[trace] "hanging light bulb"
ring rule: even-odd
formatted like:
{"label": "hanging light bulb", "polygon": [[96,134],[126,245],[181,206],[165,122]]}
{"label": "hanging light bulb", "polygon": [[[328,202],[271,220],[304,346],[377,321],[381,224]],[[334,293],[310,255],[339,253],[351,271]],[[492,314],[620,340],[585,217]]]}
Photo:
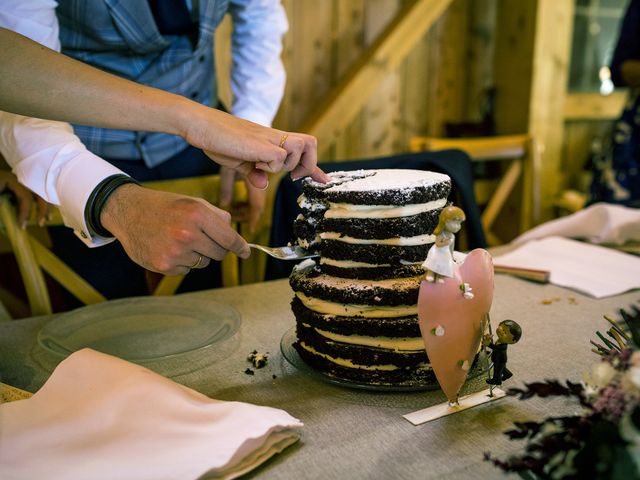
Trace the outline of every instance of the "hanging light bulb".
{"label": "hanging light bulb", "polygon": [[612,93],[614,89],[614,85],[611,79],[611,74],[610,70],[608,66],[602,66],[599,70],[600,87],[600,91],[601,95],[608,95]]}

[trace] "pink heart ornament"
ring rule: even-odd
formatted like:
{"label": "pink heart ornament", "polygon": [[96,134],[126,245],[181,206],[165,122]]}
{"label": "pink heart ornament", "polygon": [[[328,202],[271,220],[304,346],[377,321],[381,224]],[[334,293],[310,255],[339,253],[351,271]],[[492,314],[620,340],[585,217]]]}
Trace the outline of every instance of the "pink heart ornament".
{"label": "pink heart ornament", "polygon": [[[481,339],[481,322],[490,309],[493,297],[494,281],[493,263],[490,255],[485,249],[476,249],[469,253],[462,264],[457,264],[454,268],[454,277],[444,279],[444,283],[422,281],[419,292],[418,307],[418,316],[421,331],[428,357],[439,384],[450,402],[455,402],[479,347]],[[462,286],[465,282],[472,288],[473,298],[464,298]]]}

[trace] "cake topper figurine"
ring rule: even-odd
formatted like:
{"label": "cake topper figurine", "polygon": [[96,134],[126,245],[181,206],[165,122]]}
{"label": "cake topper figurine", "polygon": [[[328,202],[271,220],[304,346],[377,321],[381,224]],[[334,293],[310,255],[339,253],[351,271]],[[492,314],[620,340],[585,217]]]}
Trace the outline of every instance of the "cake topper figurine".
{"label": "cake topper figurine", "polygon": [[426,279],[430,282],[444,283],[444,277],[454,277],[454,258],[453,258],[455,239],[455,235],[461,228],[462,223],[465,219],[465,215],[462,209],[453,205],[449,205],[440,212],[438,224],[434,230],[435,238],[435,243],[429,250],[427,258],[423,264],[423,268],[427,269]]}
{"label": "cake topper figurine", "polygon": [[493,375],[485,381],[492,386],[501,385],[503,381],[509,379],[513,375],[511,371],[507,369],[507,349],[508,345],[517,343],[520,339],[522,335],[522,330],[518,323],[512,320],[508,319],[501,322],[496,330],[497,339],[494,341],[491,334],[485,334],[482,342],[483,348],[487,348],[491,349],[491,360],[493,364]]}
{"label": "cake topper figurine", "polygon": [[[490,310],[493,296],[493,263],[490,255],[486,250],[476,249],[471,252],[458,263],[453,260],[452,249],[454,241],[454,233],[458,232],[465,217],[464,213],[459,207],[449,206],[441,211],[439,224],[436,230],[436,245],[432,247],[424,264],[429,269],[426,279],[421,282],[418,300],[418,319],[428,358],[437,379],[451,406],[458,403],[460,391],[469,373],[474,367],[474,362],[479,351],[486,325],[485,321]],[[440,269],[443,263],[439,258],[446,256],[447,264],[444,269]]]}

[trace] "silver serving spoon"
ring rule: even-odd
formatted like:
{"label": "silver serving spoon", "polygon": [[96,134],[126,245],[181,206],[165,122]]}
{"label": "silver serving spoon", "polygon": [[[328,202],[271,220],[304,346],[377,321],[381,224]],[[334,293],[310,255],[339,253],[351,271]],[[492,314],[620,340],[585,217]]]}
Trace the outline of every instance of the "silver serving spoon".
{"label": "silver serving spoon", "polygon": [[298,260],[317,257],[319,256],[319,254],[306,250],[298,246],[268,247],[250,243],[248,245],[252,248],[260,250],[275,258],[282,260]]}

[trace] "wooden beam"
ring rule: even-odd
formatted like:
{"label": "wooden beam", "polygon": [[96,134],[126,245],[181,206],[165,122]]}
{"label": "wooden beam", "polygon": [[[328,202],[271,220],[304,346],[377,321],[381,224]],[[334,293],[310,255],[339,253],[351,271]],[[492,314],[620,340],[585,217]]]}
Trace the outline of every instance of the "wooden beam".
{"label": "wooden beam", "polygon": [[448,7],[452,0],[420,0],[406,6],[382,33],[377,41],[364,51],[360,59],[351,71],[327,96],[325,101],[301,123],[297,130],[309,133],[317,137],[325,145],[333,142],[355,117],[366,102],[390,73],[396,69],[423,35]]}
{"label": "wooden beam", "polygon": [[593,120],[615,120],[619,118],[629,93],[625,90],[614,91],[611,95],[604,96],[598,93],[569,93],[566,97],[564,107],[564,121],[570,121]]}
{"label": "wooden beam", "polygon": [[559,2],[555,0],[536,0],[536,23],[534,47],[531,93],[529,104],[528,133],[541,148],[540,177],[540,220],[545,221],[555,217],[553,202],[561,190],[564,180],[561,165],[564,129],[564,108],[570,57],[574,10],[574,2]]}

